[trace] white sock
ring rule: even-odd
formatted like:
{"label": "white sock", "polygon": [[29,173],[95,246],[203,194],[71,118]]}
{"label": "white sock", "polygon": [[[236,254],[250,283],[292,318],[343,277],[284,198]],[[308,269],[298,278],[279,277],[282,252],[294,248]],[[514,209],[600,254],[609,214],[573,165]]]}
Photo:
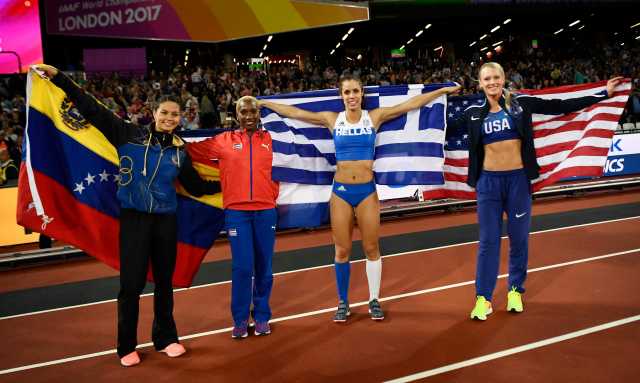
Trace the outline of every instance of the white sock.
{"label": "white sock", "polygon": [[370,295],[368,300],[370,301],[374,299],[379,299],[380,288],[381,284],[381,273],[382,265],[381,258],[375,261],[371,261],[367,259],[366,262],[366,271],[368,282]]}

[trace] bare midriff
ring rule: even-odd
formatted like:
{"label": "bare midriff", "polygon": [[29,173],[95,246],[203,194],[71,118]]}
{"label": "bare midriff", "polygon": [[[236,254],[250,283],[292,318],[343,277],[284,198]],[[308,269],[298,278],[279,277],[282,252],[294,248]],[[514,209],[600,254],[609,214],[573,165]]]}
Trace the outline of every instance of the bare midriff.
{"label": "bare midriff", "polygon": [[370,182],[373,178],[373,160],[352,160],[350,161],[339,161],[337,164],[337,169],[334,178],[335,181],[346,184],[360,184]]}
{"label": "bare midriff", "polygon": [[484,145],[485,157],[484,155],[483,169],[490,171],[505,171],[519,169],[523,168],[523,165],[521,153],[521,139],[511,139]]}

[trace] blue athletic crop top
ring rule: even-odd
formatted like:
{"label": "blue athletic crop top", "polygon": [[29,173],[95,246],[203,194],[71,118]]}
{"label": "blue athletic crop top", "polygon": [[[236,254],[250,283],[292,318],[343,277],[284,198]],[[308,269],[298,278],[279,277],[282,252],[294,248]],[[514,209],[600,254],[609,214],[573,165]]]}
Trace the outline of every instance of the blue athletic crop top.
{"label": "blue athletic crop top", "polygon": [[352,124],[347,121],[345,112],[339,113],[333,131],[336,154],[336,161],[357,160],[373,160],[375,147],[375,131],[370,118],[366,110],[362,110],[362,114],[360,119],[357,123]]}
{"label": "blue athletic crop top", "polygon": [[492,143],[507,140],[516,139],[520,138],[512,118],[503,110],[494,113],[489,112],[482,125],[481,139],[483,145],[491,144]]}

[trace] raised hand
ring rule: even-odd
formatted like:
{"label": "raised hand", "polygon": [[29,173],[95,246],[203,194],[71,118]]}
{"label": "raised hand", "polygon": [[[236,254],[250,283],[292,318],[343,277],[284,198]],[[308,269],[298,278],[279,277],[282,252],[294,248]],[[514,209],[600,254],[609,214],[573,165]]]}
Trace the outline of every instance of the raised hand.
{"label": "raised hand", "polygon": [[53,78],[58,73],[58,69],[52,66],[45,64],[36,64],[38,65],[34,65],[35,69],[40,71],[44,73],[49,79]]}
{"label": "raised hand", "polygon": [[612,78],[608,80],[607,85],[607,92],[609,97],[612,97],[613,94],[615,89],[622,81],[623,77],[619,76]]}

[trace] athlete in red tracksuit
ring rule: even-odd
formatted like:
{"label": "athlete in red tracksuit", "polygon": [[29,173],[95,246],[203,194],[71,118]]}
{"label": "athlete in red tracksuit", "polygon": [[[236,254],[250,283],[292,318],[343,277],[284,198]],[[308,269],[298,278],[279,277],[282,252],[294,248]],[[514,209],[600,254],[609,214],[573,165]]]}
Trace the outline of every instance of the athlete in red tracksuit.
{"label": "athlete in red tracksuit", "polygon": [[[234,322],[232,337],[238,339],[246,337],[251,303],[254,305],[255,335],[265,335],[270,333],[269,321],[271,317],[269,299],[273,283],[272,268],[272,260],[274,249],[277,214],[275,208],[279,185],[271,179],[272,163],[272,141],[269,132],[257,128],[260,116],[257,101],[254,97],[246,96],[239,99],[236,106],[237,117],[240,124],[240,129],[222,133],[204,141],[190,144],[192,154],[218,160],[223,194],[223,206],[225,210],[225,224],[232,251],[232,290],[231,309]],[[256,277],[253,285],[251,277]]]}

